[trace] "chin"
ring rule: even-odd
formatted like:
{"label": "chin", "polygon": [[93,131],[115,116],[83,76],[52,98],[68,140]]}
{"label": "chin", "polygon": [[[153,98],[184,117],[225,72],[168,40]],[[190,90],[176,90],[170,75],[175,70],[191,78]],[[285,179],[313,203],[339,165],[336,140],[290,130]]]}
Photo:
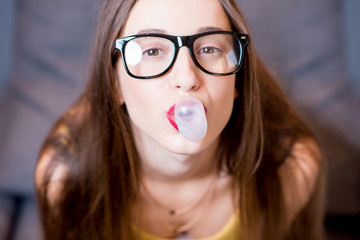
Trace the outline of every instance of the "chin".
{"label": "chin", "polygon": [[181,155],[196,155],[206,150],[216,142],[216,141],[210,139],[209,137],[205,136],[205,138],[200,141],[197,142],[193,142],[186,139],[180,134],[177,135],[172,141],[168,141],[161,144],[160,145],[169,151],[169,152]]}
{"label": "chin", "polygon": [[217,146],[217,144],[219,137],[214,132],[208,131],[206,136],[202,140],[198,142],[193,142],[186,139],[177,131],[176,132],[174,128],[168,131],[156,131],[157,128],[146,127],[142,128],[137,128],[134,123],[133,128],[134,136],[136,144],[139,149],[143,149],[143,153],[147,155],[155,153],[153,154],[160,156],[163,154],[166,154],[162,156],[168,157],[171,156],[175,157],[184,156],[194,156],[199,154],[207,150],[212,149]]}

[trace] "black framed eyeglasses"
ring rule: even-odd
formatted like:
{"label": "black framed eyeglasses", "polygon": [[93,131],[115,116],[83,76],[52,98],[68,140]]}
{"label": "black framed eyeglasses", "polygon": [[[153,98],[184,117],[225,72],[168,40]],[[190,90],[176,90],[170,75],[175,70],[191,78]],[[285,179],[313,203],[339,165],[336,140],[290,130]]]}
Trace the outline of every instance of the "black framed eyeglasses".
{"label": "black framed eyeglasses", "polygon": [[176,36],[154,33],[134,35],[121,38],[115,40],[115,49],[120,51],[126,72],[132,77],[140,79],[150,79],[159,77],[167,73],[175,63],[179,50],[182,46],[186,46],[189,50],[192,59],[197,67],[198,67],[205,73],[216,76],[224,76],[233,74],[240,70],[243,61],[245,49],[248,43],[248,35],[239,33],[224,31],[211,31],[188,36]]}

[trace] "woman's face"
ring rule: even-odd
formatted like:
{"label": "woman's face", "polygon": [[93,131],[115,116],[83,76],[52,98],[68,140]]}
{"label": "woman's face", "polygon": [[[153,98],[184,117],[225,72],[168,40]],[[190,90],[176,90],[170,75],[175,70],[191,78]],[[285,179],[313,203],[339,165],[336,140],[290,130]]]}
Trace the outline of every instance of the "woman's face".
{"label": "woman's face", "polygon": [[[235,74],[228,76],[212,76],[201,71],[194,63],[186,47],[182,47],[172,68],[168,73],[158,78],[145,80],[132,78],[126,73],[121,58],[117,63],[116,69],[120,83],[120,101],[125,103],[129,114],[136,142],[152,141],[162,148],[174,153],[185,154],[195,154],[205,150],[211,145],[216,144],[222,131],[229,120],[233,107],[233,102],[236,95],[235,84]],[[160,32],[166,34],[179,36],[190,35],[216,28],[226,31],[231,31],[231,27],[226,14],[218,0],[138,0],[132,10],[121,35],[122,37],[137,34],[141,32]],[[167,114],[170,108],[185,96],[193,96],[199,99],[206,109],[206,116],[208,123],[208,130],[205,138],[198,142],[191,142],[185,139],[173,126],[167,118]]]}

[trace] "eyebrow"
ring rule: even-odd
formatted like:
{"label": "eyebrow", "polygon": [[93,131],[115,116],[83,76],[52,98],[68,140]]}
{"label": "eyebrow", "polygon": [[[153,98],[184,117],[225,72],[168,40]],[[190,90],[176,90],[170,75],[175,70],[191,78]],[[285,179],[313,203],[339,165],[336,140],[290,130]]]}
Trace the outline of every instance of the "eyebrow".
{"label": "eyebrow", "polygon": [[166,30],[158,29],[143,29],[145,30],[141,30],[136,34],[142,34],[155,33],[159,33],[163,34],[168,32]]}
{"label": "eyebrow", "polygon": [[218,27],[212,27],[208,26],[210,27],[203,27],[198,30],[198,33],[202,33],[212,31],[224,31],[224,30]]}
{"label": "eyebrow", "polygon": [[[167,31],[163,29],[157,29],[153,28],[151,29],[145,29],[141,30],[136,34],[140,34],[157,33],[163,34],[167,33]],[[202,33],[212,31],[222,31],[224,30],[218,27],[213,27],[209,26],[207,27],[202,27],[198,29],[197,33]]]}

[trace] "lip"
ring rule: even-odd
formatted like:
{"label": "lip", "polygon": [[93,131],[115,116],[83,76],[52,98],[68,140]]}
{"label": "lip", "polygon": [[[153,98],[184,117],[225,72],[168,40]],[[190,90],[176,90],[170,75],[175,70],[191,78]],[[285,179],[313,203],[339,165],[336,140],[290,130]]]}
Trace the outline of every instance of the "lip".
{"label": "lip", "polygon": [[169,108],[169,109],[167,113],[167,117],[172,126],[178,131],[179,131],[177,124],[175,120],[175,116],[174,112],[175,110],[175,106],[177,104],[175,104],[173,105]]}
{"label": "lip", "polygon": [[[179,131],[177,124],[175,120],[175,108],[176,104],[172,105],[169,109],[167,113],[167,118],[173,127],[178,131]],[[207,110],[205,106],[203,106],[205,111],[205,115],[207,112]]]}

